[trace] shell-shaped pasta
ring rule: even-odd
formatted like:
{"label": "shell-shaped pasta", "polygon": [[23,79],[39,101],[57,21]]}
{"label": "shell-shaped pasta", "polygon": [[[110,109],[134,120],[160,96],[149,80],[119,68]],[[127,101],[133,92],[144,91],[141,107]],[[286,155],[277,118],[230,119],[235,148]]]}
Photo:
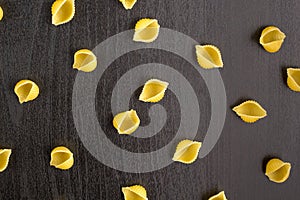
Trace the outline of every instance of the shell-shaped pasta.
{"label": "shell-shaped pasta", "polygon": [[12,151],[10,150],[12,149],[0,149],[0,172],[2,172],[7,168],[9,161],[10,156]]}
{"label": "shell-shaped pasta", "polygon": [[194,162],[197,159],[199,151],[201,147],[202,143],[200,142],[188,140],[183,140],[177,145],[175,153],[173,157],[173,161],[176,161],[181,162],[186,164],[190,164]]}
{"label": "shell-shaped pasta", "polygon": [[148,200],[147,195],[146,189],[142,186],[138,185],[133,185],[135,186],[126,187],[122,187],[122,190],[124,197],[125,200]]}
{"label": "shell-shaped pasta", "polygon": [[113,120],[113,125],[117,130],[119,134],[128,134],[128,135],[132,133],[139,127],[140,121],[136,111],[132,109],[132,110],[124,112],[122,112],[116,115]]}
{"label": "shell-shaped pasta", "polygon": [[281,183],[285,182],[288,178],[290,174],[291,166],[291,164],[287,162],[283,162],[283,161],[277,158],[273,158],[268,162],[266,166],[266,170],[265,174],[269,179],[269,180],[277,183]]}
{"label": "shell-shaped pasta", "polygon": [[138,0],[119,0],[123,5],[126,10],[131,9],[132,9],[135,4],[137,1]]}
{"label": "shell-shaped pasta", "polygon": [[223,191],[209,198],[209,200],[227,200],[226,195],[225,197],[225,192]]}
{"label": "shell-shaped pasta", "polygon": [[80,49],[82,50],[78,50],[74,55],[74,59],[73,68],[76,69],[81,70],[79,71],[89,72],[94,71],[97,66],[97,58],[93,52],[87,49]]}
{"label": "shell-shaped pasta", "polygon": [[0,5],[0,21],[1,21],[4,15],[4,13],[2,7]]}
{"label": "shell-shaped pasta", "polygon": [[261,119],[267,116],[267,112],[266,111],[260,104],[255,101],[251,100],[249,100],[233,108],[233,111],[245,122],[249,123],[253,123],[260,119]]}
{"label": "shell-shaped pasta", "polygon": [[221,53],[219,49],[215,46],[211,45],[197,45],[195,46],[196,50],[196,54],[198,63],[202,68],[207,69],[217,68],[221,68],[223,67],[223,63]]}
{"label": "shell-shaped pasta", "polygon": [[75,0],[56,0],[52,5],[51,11],[52,13],[52,24],[56,26],[67,23],[68,22],[72,20],[75,14]]}
{"label": "shell-shaped pasta", "polygon": [[288,74],[287,80],[287,84],[290,89],[297,92],[300,92],[300,68],[288,68],[287,71],[287,76]]}
{"label": "shell-shaped pasta", "polygon": [[54,166],[56,168],[64,170],[70,169],[73,166],[74,162],[73,153],[67,148],[63,146],[59,146],[59,147],[54,148],[51,153],[51,157],[50,166]]}
{"label": "shell-shaped pasta", "polygon": [[141,19],[136,23],[135,28],[135,32],[133,38],[134,41],[139,42],[149,43],[152,42],[157,39],[157,38],[159,34],[160,25],[158,24],[158,20],[154,19],[153,19],[143,18],[145,19]]}
{"label": "shell-shaped pasta", "polygon": [[145,84],[141,93],[139,97],[139,100],[145,102],[150,102],[154,103],[158,102],[163,99],[166,90],[169,84],[168,82],[163,81],[156,79],[149,79]]}
{"label": "shell-shaped pasta", "polygon": [[30,80],[20,80],[15,86],[14,91],[18,98],[20,103],[21,104],[25,102],[31,101],[37,98],[39,94],[39,88],[37,85],[37,84]]}
{"label": "shell-shaped pasta", "polygon": [[264,48],[267,52],[274,53],[280,50],[286,36],[279,28],[272,26],[268,26],[270,27],[267,27],[262,31],[260,39],[260,43]]}

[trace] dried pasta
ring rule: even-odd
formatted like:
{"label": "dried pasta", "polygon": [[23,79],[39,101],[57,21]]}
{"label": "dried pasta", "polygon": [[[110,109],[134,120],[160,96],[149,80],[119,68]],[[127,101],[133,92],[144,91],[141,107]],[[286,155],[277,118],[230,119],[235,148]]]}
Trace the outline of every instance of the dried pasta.
{"label": "dried pasta", "polygon": [[56,26],[67,23],[68,22],[72,20],[75,14],[75,0],[56,0],[52,5],[51,11],[52,13],[52,24]]}
{"label": "dried pasta", "polygon": [[128,134],[128,135],[132,133],[139,127],[140,121],[136,111],[134,110],[129,110],[131,111],[122,112],[116,115],[113,120],[113,125],[117,130],[119,134]]}
{"label": "dried pasta", "polygon": [[126,187],[122,187],[122,190],[124,197],[125,200],[148,200],[147,195],[146,189],[142,186],[138,185],[133,185],[135,186]]}
{"label": "dried pasta", "polygon": [[163,99],[166,90],[169,84],[170,83],[166,82],[156,79],[149,79],[145,84],[141,93],[139,97],[139,100],[145,102],[150,102],[154,103],[158,102]]}
{"label": "dried pasta", "polygon": [[188,164],[192,163],[197,159],[199,151],[201,147],[202,143],[200,142],[188,140],[184,140],[178,143],[180,144],[177,145],[175,153],[173,157],[173,161],[176,161]]}
{"label": "dried pasta", "polygon": [[281,183],[285,182],[288,178],[290,174],[291,166],[291,164],[287,162],[283,162],[283,161],[277,158],[273,158],[275,159],[272,159],[267,163],[265,175],[269,178],[269,180],[277,183]]}
{"label": "dried pasta", "polygon": [[4,14],[2,7],[0,5],[0,22],[3,18]]}
{"label": "dried pasta", "polygon": [[225,192],[223,191],[209,198],[209,200],[227,200],[226,195],[225,197]]}
{"label": "dried pasta", "polygon": [[89,72],[94,71],[97,66],[97,58],[92,51],[91,51],[87,49],[80,49],[82,50],[78,50],[74,55],[74,61],[73,68],[76,69],[81,70],[79,71]]}
{"label": "dried pasta", "polygon": [[51,157],[50,166],[54,166],[56,168],[64,170],[70,169],[73,166],[74,162],[73,153],[67,148],[63,146],[59,146],[59,147],[54,148],[51,153]]}
{"label": "dried pasta", "polygon": [[21,104],[25,102],[31,101],[37,98],[39,94],[39,87],[33,81],[29,80],[20,80],[15,86],[14,91],[18,98],[20,103]]}
{"label": "dried pasta", "polygon": [[138,0],[119,0],[123,5],[126,10],[131,9],[132,9],[135,4],[137,1]]}
{"label": "dried pasta", "polygon": [[221,54],[220,50],[216,47],[212,45],[197,45],[195,46],[196,50],[196,54],[198,63],[202,68],[207,69],[217,68],[221,68],[223,67],[223,63]]}
{"label": "dried pasta", "polygon": [[288,68],[287,71],[287,76],[288,74],[287,80],[287,84],[290,89],[297,92],[300,92],[300,68]]}
{"label": "dried pasta", "polygon": [[264,48],[267,52],[274,53],[280,50],[286,36],[279,28],[272,26],[268,26],[270,27],[267,27],[262,31],[260,39],[260,43]]}
{"label": "dried pasta", "polygon": [[233,108],[233,111],[245,122],[249,123],[253,123],[260,119],[261,119],[267,116],[267,113],[261,105],[256,102],[252,100],[249,100]]}
{"label": "dried pasta", "polygon": [[136,23],[135,27],[135,31],[133,39],[134,41],[139,42],[150,43],[157,39],[157,38],[159,34],[160,25],[158,24],[158,20],[154,19],[143,18],[145,19],[141,19]]}
{"label": "dried pasta", "polygon": [[10,156],[12,151],[10,150],[12,149],[0,149],[0,172],[2,172],[7,168],[9,161]]}

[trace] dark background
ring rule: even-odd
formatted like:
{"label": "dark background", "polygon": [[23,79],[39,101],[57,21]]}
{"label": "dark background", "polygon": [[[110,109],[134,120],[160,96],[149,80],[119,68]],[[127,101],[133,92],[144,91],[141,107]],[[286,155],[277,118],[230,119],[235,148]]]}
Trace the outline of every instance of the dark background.
{"label": "dark background", "polygon": [[[299,186],[300,174],[299,164],[300,140],[300,106],[300,95],[288,89],[286,85],[286,67],[300,65],[300,38],[300,2],[296,0],[176,0],[139,0],[132,10],[126,11],[117,0],[76,0],[76,15],[70,23],[57,27],[51,24],[51,6],[54,1],[0,0],[0,4],[4,11],[4,18],[0,24],[0,147],[14,150],[8,167],[0,176],[0,199],[52,199],[56,200],[87,199],[123,199],[120,187],[135,184],[141,184],[147,188],[149,199],[172,200],[206,200],[210,196],[222,190],[226,191],[228,199],[245,200],[276,200],[297,199],[300,194]],[[157,18],[161,26],[179,31],[190,36],[201,43],[213,43],[221,49],[225,68],[220,70],[226,87],[228,108],[226,122],[220,139],[211,153],[203,159],[198,159],[193,165],[174,164],[155,172],[140,174],[133,174],[117,171],[105,166],[92,157],[82,144],[74,126],[72,112],[72,90],[77,71],[72,69],[73,55],[78,49],[85,48],[93,49],[97,44],[122,31],[133,28],[137,20],[146,17]],[[254,124],[245,124],[229,109],[249,98],[257,100],[268,112],[268,117]],[[258,43],[260,33],[266,25],[277,25],[287,36],[280,53],[272,54],[266,53]],[[292,163],[291,177],[283,184],[270,183],[264,174],[264,165],[268,159],[277,156]],[[61,171],[49,166],[51,149],[59,145],[65,145],[73,151],[75,158],[75,165],[69,171]],[[15,83],[24,78],[32,79],[40,86],[41,94],[35,101],[20,105],[13,91]],[[179,59],[170,54],[153,50],[151,58],[146,57],[150,51],[138,51],[118,59],[114,65],[128,67],[142,59],[158,62],[167,56],[168,60]],[[137,146],[127,138],[124,145],[129,150],[141,152],[159,148],[170,140],[170,136],[156,137],[158,146],[149,146],[144,140]],[[112,71],[111,75],[106,77],[97,88],[109,87],[110,83],[121,76],[117,71]],[[115,134],[108,137],[117,144],[119,136]],[[172,62],[176,67],[183,67],[184,61]],[[176,123],[171,123],[169,129],[176,129]],[[174,112],[171,116],[174,122],[178,121]],[[191,82],[198,80],[190,73]],[[97,106],[97,112],[101,114],[101,107]],[[208,120],[203,119],[204,129]],[[205,87],[201,81],[198,87]],[[98,92],[99,99],[102,92]]]}

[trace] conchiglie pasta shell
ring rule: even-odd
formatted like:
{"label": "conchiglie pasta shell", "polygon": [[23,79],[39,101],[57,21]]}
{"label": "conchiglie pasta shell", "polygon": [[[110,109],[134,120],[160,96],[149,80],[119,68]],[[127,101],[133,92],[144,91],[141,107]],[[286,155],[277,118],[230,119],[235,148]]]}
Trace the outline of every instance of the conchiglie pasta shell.
{"label": "conchiglie pasta shell", "polygon": [[218,194],[213,196],[208,199],[210,200],[227,200],[226,195],[225,197],[225,192],[223,191],[219,193]]}
{"label": "conchiglie pasta shell", "polygon": [[129,110],[131,111],[122,112],[116,115],[113,120],[113,125],[117,130],[119,134],[128,134],[128,135],[132,133],[139,127],[140,121],[140,120],[135,110]]}
{"label": "conchiglie pasta shell", "polygon": [[297,92],[300,92],[300,68],[288,68],[287,71],[288,78],[287,79],[287,84],[290,89]]}
{"label": "conchiglie pasta shell", "polygon": [[188,140],[184,140],[178,143],[180,144],[177,145],[175,153],[173,157],[173,161],[176,161],[181,162],[186,164],[190,164],[194,162],[197,159],[199,151],[201,147],[202,143],[200,142]]}
{"label": "conchiglie pasta shell", "polygon": [[0,5],[0,22],[2,20],[4,13],[2,7]]}
{"label": "conchiglie pasta shell", "polygon": [[80,49],[82,50],[78,50],[74,55],[74,61],[73,68],[81,71],[88,72],[92,72],[97,66],[97,58],[93,52],[87,49]]}
{"label": "conchiglie pasta shell", "polygon": [[154,103],[158,102],[163,99],[166,90],[169,84],[168,82],[163,81],[156,79],[151,79],[147,81],[144,86],[142,92],[139,97],[139,100],[145,102],[150,102]]}
{"label": "conchiglie pasta shell", "polygon": [[277,183],[281,183],[285,182],[288,178],[290,174],[291,166],[291,164],[287,162],[283,162],[283,161],[277,158],[273,158],[275,159],[272,159],[267,163],[265,175],[272,181]]}
{"label": "conchiglie pasta shell", "polygon": [[148,200],[147,195],[146,189],[142,186],[138,185],[133,185],[135,186],[126,187],[122,187],[122,190],[124,197],[125,200]]}
{"label": "conchiglie pasta shell", "polygon": [[37,98],[39,94],[39,88],[33,81],[29,80],[20,80],[15,86],[14,91],[18,98],[20,103],[21,104],[25,102],[31,101]]}
{"label": "conchiglie pasta shell", "polygon": [[51,11],[52,13],[52,24],[56,26],[67,23],[68,22],[72,20],[75,14],[75,0],[56,0],[52,5]]}
{"label": "conchiglie pasta shell", "polygon": [[266,27],[262,32],[260,39],[260,43],[264,48],[267,52],[274,53],[280,50],[286,36],[285,35],[283,32],[281,32],[279,28],[272,26],[268,26],[270,27]]}
{"label": "conchiglie pasta shell", "polygon": [[267,114],[266,110],[264,110],[262,106],[255,101],[251,100],[249,100],[233,108],[233,111],[236,112],[237,115],[240,116],[243,121],[249,123],[253,123],[260,119],[261,119],[267,116]]}
{"label": "conchiglie pasta shell", "polygon": [[126,10],[131,9],[132,9],[135,4],[137,1],[138,0],[119,0],[123,5]]}
{"label": "conchiglie pasta shell", "polygon": [[50,166],[54,166],[56,168],[64,170],[70,169],[73,166],[74,162],[73,154],[68,148],[61,146],[53,149],[51,153],[51,157]]}
{"label": "conchiglie pasta shell", "polygon": [[212,45],[197,45],[195,46],[196,50],[196,54],[198,63],[202,68],[206,69],[219,68],[223,67],[223,63],[221,54],[220,50],[216,47]]}
{"label": "conchiglie pasta shell", "polygon": [[144,18],[145,19],[140,19],[136,24],[135,28],[135,32],[133,38],[134,41],[139,42],[149,43],[152,42],[157,39],[157,38],[159,34],[160,25],[159,25],[157,20],[156,19],[152,19]]}
{"label": "conchiglie pasta shell", "polygon": [[10,150],[12,149],[0,149],[0,172],[2,172],[7,168],[9,161],[10,156],[12,151]]}

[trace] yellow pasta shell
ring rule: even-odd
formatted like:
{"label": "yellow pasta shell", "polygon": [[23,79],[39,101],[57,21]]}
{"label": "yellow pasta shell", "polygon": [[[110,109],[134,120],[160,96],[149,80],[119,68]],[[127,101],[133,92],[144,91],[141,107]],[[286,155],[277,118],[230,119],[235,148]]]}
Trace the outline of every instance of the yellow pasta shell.
{"label": "yellow pasta shell", "polygon": [[265,175],[272,181],[277,183],[281,183],[285,182],[288,178],[290,174],[291,166],[291,164],[287,162],[283,162],[283,161],[277,158],[273,158],[275,159],[272,159],[267,163]]}
{"label": "yellow pasta shell", "polygon": [[158,24],[158,20],[154,19],[153,19],[143,18],[145,19],[141,19],[136,23],[135,28],[135,32],[133,38],[134,41],[139,42],[149,43],[152,42],[157,39],[157,38],[159,34],[160,25]]}
{"label": "yellow pasta shell", "polygon": [[300,68],[288,68],[287,71],[287,76],[288,74],[287,80],[287,84],[290,89],[297,92],[300,92]]}
{"label": "yellow pasta shell", "polygon": [[140,122],[140,120],[135,110],[129,110],[131,111],[122,112],[116,115],[113,120],[113,125],[117,130],[119,134],[130,134],[134,132],[139,126]]}
{"label": "yellow pasta shell", "polygon": [[52,13],[52,24],[56,26],[67,23],[68,22],[72,20],[75,14],[75,0],[56,0],[52,5],[51,11]]}
{"label": "yellow pasta shell", "polygon": [[56,168],[64,170],[70,169],[73,166],[74,162],[73,153],[67,148],[63,146],[59,146],[59,147],[54,148],[51,153],[51,157],[50,166],[54,166]]}
{"label": "yellow pasta shell", "polygon": [[145,102],[150,102],[154,103],[158,102],[163,99],[166,90],[169,84],[170,83],[166,82],[156,79],[149,79],[145,84],[141,93],[139,97],[139,100]]}
{"label": "yellow pasta shell", "polygon": [[97,66],[97,58],[93,52],[87,49],[80,49],[82,50],[78,50],[74,55],[74,59],[73,68],[81,71],[88,72],[92,72]]}
{"label": "yellow pasta shell", "polygon": [[225,197],[225,192],[223,191],[219,193],[218,194],[213,196],[208,199],[210,200],[227,200],[226,195]]}
{"label": "yellow pasta shell", "polygon": [[124,197],[125,200],[148,200],[147,195],[146,189],[142,186],[138,185],[133,185],[135,186],[126,187],[122,187],[122,190]]}
{"label": "yellow pasta shell", "polygon": [[132,9],[135,4],[137,1],[138,0],[119,0],[123,5],[126,10],[131,9]]}
{"label": "yellow pasta shell", "polygon": [[4,14],[2,7],[0,5],[0,22],[3,18]]}
{"label": "yellow pasta shell", "polygon": [[195,46],[196,50],[196,54],[198,63],[202,68],[206,69],[219,68],[223,67],[223,63],[221,53],[219,49],[215,46],[211,45],[197,45]]}
{"label": "yellow pasta shell", "polygon": [[202,143],[200,142],[188,140],[184,140],[178,143],[180,144],[177,145],[175,153],[173,157],[173,161],[176,161],[181,162],[186,164],[190,164],[194,162],[197,159],[199,151],[201,147]]}
{"label": "yellow pasta shell", "polygon": [[267,116],[267,113],[262,106],[255,101],[251,100],[249,100],[233,108],[233,111],[236,112],[237,115],[240,116],[243,121],[249,123],[253,123],[260,119],[261,119]]}
{"label": "yellow pasta shell", "polygon": [[2,172],[7,168],[9,161],[10,156],[12,151],[11,149],[0,149],[0,172]]}
{"label": "yellow pasta shell", "polygon": [[15,86],[14,91],[17,96],[19,99],[19,101],[21,104],[25,102],[31,101],[37,98],[39,94],[39,88],[33,81],[29,80],[20,80]]}
{"label": "yellow pasta shell", "polygon": [[267,27],[262,31],[260,39],[260,43],[264,48],[267,52],[274,53],[280,50],[286,36],[279,28],[272,26],[268,26],[270,27]]}

